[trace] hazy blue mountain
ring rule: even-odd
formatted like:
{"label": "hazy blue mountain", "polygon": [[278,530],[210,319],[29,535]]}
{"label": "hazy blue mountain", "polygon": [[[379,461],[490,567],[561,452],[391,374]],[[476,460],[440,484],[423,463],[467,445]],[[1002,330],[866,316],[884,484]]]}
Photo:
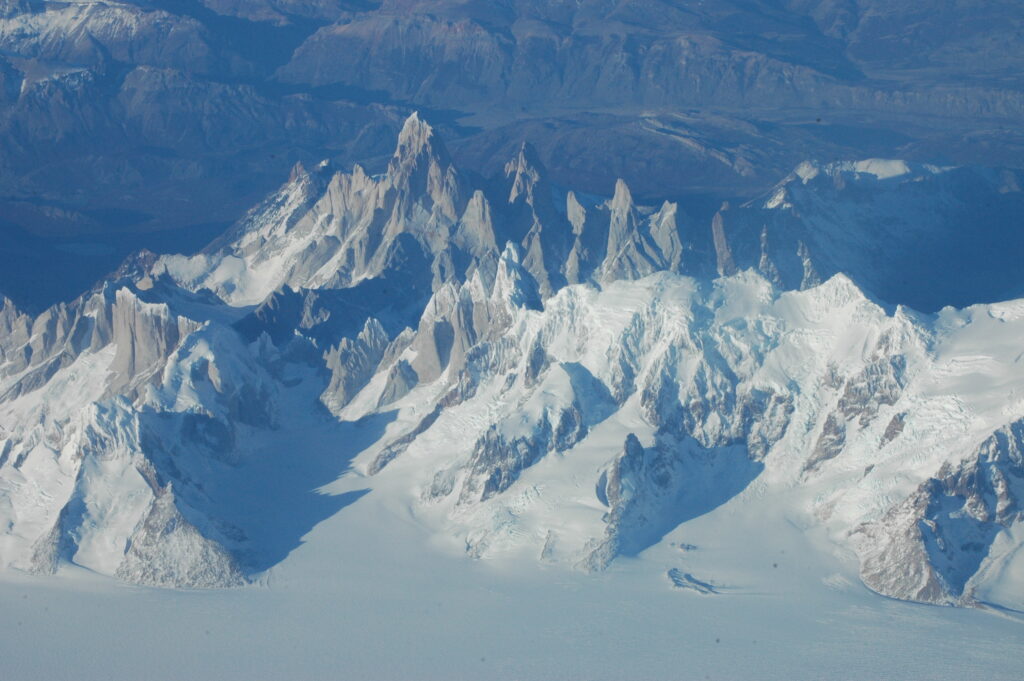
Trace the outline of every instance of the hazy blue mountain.
{"label": "hazy blue mountain", "polygon": [[[345,164],[360,159],[373,173],[383,168],[392,138],[411,109],[422,110],[449,136],[453,156],[465,168],[492,177],[528,138],[556,184],[610,197],[620,176],[642,200],[684,199],[684,211],[703,221],[726,199],[744,201],[771,187],[802,161],[879,157],[945,165],[1020,167],[1023,98],[1019,7],[1015,2],[735,1],[503,1],[161,0],[130,2],[58,2],[3,0],[0,11],[0,251],[8,260],[30,251],[32,262],[4,273],[0,288],[34,310],[72,295],[83,279],[95,280],[128,252],[142,246],[165,250],[180,237],[182,247],[195,247],[258,201],[297,160],[311,166],[326,156]],[[81,279],[63,281],[59,265],[67,251],[77,252]]]}

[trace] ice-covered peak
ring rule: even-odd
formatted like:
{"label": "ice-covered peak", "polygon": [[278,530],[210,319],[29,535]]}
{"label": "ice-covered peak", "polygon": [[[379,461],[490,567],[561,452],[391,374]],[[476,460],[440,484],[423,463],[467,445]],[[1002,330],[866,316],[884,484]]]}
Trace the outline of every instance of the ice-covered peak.
{"label": "ice-covered peak", "polygon": [[510,242],[507,242],[501,254],[500,261],[501,265],[507,265],[509,264],[520,265],[520,259],[519,252],[514,243]]}
{"label": "ice-covered peak", "polygon": [[953,169],[952,167],[943,167],[927,164],[912,163],[901,159],[868,158],[870,159],[838,161],[824,164],[809,160],[801,162],[783,184],[789,181],[796,180],[805,185],[823,175],[830,178],[835,178],[840,175],[865,176],[881,181],[911,176],[915,177],[940,174]]}
{"label": "ice-covered peak", "polygon": [[803,313],[815,318],[824,318],[839,311],[857,308],[872,309],[880,315],[884,314],[881,308],[867,297],[858,285],[844,273],[837,273],[823,282],[817,282],[804,288],[800,294],[806,302]]}
{"label": "ice-covered peak", "polygon": [[512,242],[507,242],[500,258],[491,295],[492,301],[503,303],[517,307],[526,307],[539,310],[540,300],[536,283],[531,275],[522,267],[518,250]]}
{"label": "ice-covered peak", "polygon": [[800,179],[805,184],[818,176],[822,169],[815,163],[811,161],[803,161],[798,165],[794,171],[794,175]]}
{"label": "ice-covered peak", "polygon": [[905,161],[899,160],[875,159],[868,159],[852,163],[850,168],[853,172],[872,175],[881,180],[897,177],[909,174],[912,171]]}
{"label": "ice-covered peak", "polygon": [[[115,280],[122,279],[127,279],[135,281],[147,278],[159,256],[148,249],[143,248],[125,258],[125,259],[114,273],[111,278]],[[152,285],[152,281],[147,281],[142,286]]]}
{"label": "ice-covered peak", "polygon": [[1017,524],[1024,518],[1020,508],[1024,495],[1024,421],[1016,420],[997,429],[982,441],[971,454],[956,464],[946,463],[901,503],[891,508],[882,517],[873,519],[853,530],[854,544],[861,560],[861,578],[872,590],[899,598],[944,605],[978,605],[978,588],[990,574],[998,584],[999,572],[1013,570],[1013,563],[999,547],[996,539],[1000,532]]}

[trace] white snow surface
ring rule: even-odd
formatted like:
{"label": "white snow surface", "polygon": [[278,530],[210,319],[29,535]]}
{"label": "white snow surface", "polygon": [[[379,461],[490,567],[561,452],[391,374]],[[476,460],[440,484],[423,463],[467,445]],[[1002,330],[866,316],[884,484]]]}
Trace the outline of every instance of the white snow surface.
{"label": "white snow surface", "polygon": [[[372,681],[535,680],[705,679],[797,681],[836,678],[863,681],[886,678],[957,681],[983,670],[986,680],[1013,681],[1021,677],[1022,622],[974,610],[928,607],[880,598],[862,588],[843,562],[821,552],[818,538],[797,528],[788,518],[737,500],[671,534],[663,544],[596,577],[524,561],[470,561],[441,552],[403,510],[375,491],[316,527],[287,561],[273,570],[259,587],[205,592],[170,591],[117,584],[72,567],[46,580],[8,572],[0,576],[1,675],[10,681],[216,678],[225,680],[358,678]],[[673,589],[665,571],[676,567],[715,583],[719,595]],[[40,641],[59,642],[59,653]],[[679,542],[697,547],[681,551]]]}

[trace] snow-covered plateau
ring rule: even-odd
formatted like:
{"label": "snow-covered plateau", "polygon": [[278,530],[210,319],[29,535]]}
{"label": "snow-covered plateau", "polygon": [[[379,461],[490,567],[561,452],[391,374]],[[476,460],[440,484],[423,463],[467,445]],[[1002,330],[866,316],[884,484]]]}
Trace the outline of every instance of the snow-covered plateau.
{"label": "snow-covered plateau", "polygon": [[[880,161],[802,165],[764,199],[719,212],[710,228],[690,224],[676,205],[638,206],[623,182],[607,201],[552,187],[527,145],[492,184],[479,188],[457,170],[428,124],[412,116],[383,175],[297,167],[285,185],[205,251],[192,257],[140,254],[80,298],[34,317],[0,302],[0,568],[5,678],[128,677],[147,659],[147,678],[207,675],[212,655],[218,678],[327,678],[625,678],[848,678],[960,678],[984,668],[985,678],[1021,678],[1024,569],[1024,299],[914,311],[888,277],[890,260],[907,258],[908,301],[951,278],[944,262],[919,258],[919,232],[977,198],[1019,195],[1017,176]],[[999,253],[985,294],[1014,293],[1020,267]],[[79,640],[68,656],[44,655],[38,641]],[[113,639],[131,653],[106,656]]]}

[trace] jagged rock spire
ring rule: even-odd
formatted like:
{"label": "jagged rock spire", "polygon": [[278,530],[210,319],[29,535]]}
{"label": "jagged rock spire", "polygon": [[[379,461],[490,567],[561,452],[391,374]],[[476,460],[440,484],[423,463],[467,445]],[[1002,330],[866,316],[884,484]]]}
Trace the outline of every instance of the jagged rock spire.
{"label": "jagged rock spire", "polygon": [[610,217],[608,243],[607,251],[610,256],[618,253],[626,242],[636,230],[639,221],[639,217],[635,209],[631,193],[625,181],[620,178],[616,182],[614,195],[609,203]]}
{"label": "jagged rock spire", "polygon": [[730,209],[727,201],[715,215],[712,221],[712,231],[713,243],[716,255],[716,265],[717,273],[721,276],[729,276],[736,273],[738,269],[735,263],[732,252],[727,239],[723,214]]}
{"label": "jagged rock spire", "polygon": [[524,142],[516,155],[504,166],[508,195],[508,208],[501,235],[503,239],[515,242],[523,251],[522,264],[537,281],[544,297],[551,295],[565,284],[563,269],[573,241],[572,227],[554,205],[552,188],[547,179],[546,171],[535,150],[528,142]]}
{"label": "jagged rock spire", "polygon": [[622,279],[637,279],[661,270],[678,270],[681,264],[682,250],[676,219],[677,204],[665,202],[658,212],[643,217],[635,206],[626,182],[619,180],[616,185],[615,195],[608,204],[609,224],[607,255],[600,269],[600,281],[607,282]]}
{"label": "jagged rock spire", "polygon": [[517,155],[505,165],[505,177],[512,181],[508,198],[509,203],[514,203],[519,200],[523,200],[530,205],[536,207],[538,199],[545,201],[549,199],[548,195],[540,193],[538,189],[547,189],[546,172],[533,146],[528,142],[523,142]]}
{"label": "jagged rock spire", "polygon": [[474,256],[479,257],[498,251],[490,205],[481,190],[477,190],[469,200],[458,230],[458,236],[462,246]]}
{"label": "jagged rock spire", "polygon": [[413,112],[406,120],[399,134],[398,141],[392,160],[392,164],[400,165],[424,156],[435,158],[440,164],[450,165],[450,157],[444,144],[435,134],[432,126],[420,117],[418,112]]}
{"label": "jagged rock spire", "polygon": [[661,256],[661,268],[679,271],[683,264],[683,244],[679,233],[678,210],[678,204],[673,202],[665,201],[657,213],[650,218],[650,229],[651,237]]}
{"label": "jagged rock spire", "polygon": [[0,363],[5,362],[8,351],[12,351],[21,346],[28,340],[31,329],[31,321],[29,317],[18,310],[14,303],[4,295],[0,294]]}
{"label": "jagged rock spire", "polygon": [[0,315],[8,315],[13,316],[19,313],[14,303],[6,296],[0,293]]}
{"label": "jagged rock spire", "polygon": [[288,182],[293,183],[302,179],[308,176],[308,172],[302,162],[299,161],[295,163],[290,172]]}
{"label": "jagged rock spire", "polygon": [[780,287],[783,285],[781,275],[777,267],[769,254],[768,237],[768,230],[766,225],[762,227],[760,239],[760,257],[758,263],[757,269],[764,277],[775,285]]}
{"label": "jagged rock spire", "polygon": [[428,197],[433,205],[427,208],[437,208],[442,216],[454,222],[459,216],[463,208],[463,197],[466,193],[454,168],[447,150],[430,125],[414,111],[405,122],[399,136],[396,149],[388,167],[388,176],[394,187],[410,201]]}

